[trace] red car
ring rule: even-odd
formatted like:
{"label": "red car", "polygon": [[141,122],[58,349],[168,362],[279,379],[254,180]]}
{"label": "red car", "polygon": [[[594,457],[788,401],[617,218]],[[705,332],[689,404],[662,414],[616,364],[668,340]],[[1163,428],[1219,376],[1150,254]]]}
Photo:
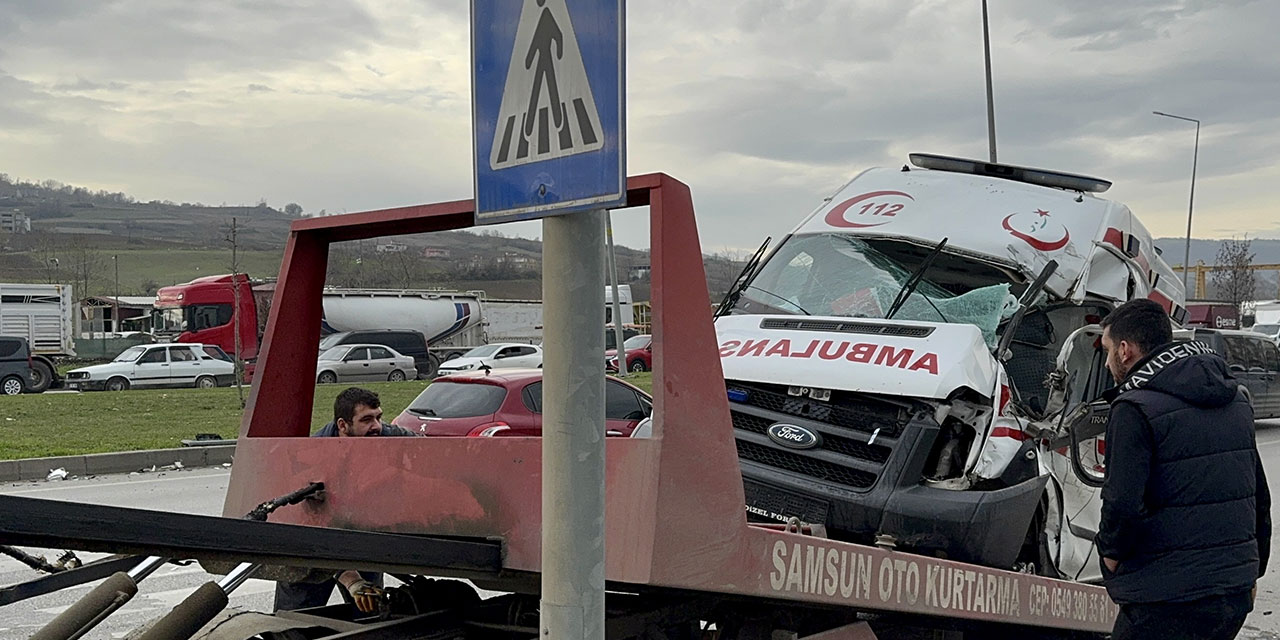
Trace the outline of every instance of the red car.
{"label": "red car", "polygon": [[[641,372],[652,369],[652,336],[648,334],[642,334],[626,339],[623,345],[626,355],[628,371]],[[615,350],[611,349],[605,352],[606,364],[606,371],[618,371],[618,364]]]}
{"label": "red car", "polygon": [[[541,435],[542,373],[541,369],[495,369],[488,371],[472,371],[443,376],[434,380],[393,422],[397,426],[429,436],[460,436],[473,437]],[[612,377],[607,377],[605,403],[607,436],[629,436],[641,421],[652,413],[652,398],[643,391]]]}

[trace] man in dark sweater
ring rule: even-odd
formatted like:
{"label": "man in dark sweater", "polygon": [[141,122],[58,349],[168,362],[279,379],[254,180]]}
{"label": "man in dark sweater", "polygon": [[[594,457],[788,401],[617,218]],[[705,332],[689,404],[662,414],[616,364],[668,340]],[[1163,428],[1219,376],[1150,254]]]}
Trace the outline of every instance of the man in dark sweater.
{"label": "man in dark sweater", "polygon": [[1270,495],[1256,446],[1252,407],[1222,358],[1201,342],[1172,342],[1171,323],[1165,310],[1153,301],[1142,299],[1126,302],[1103,320],[1102,344],[1107,353],[1107,367],[1120,385],[1107,393],[1112,405],[1107,431],[1107,478],[1102,491],[1102,520],[1096,540],[1102,562],[1105,587],[1120,607],[1112,638],[1209,639],[1234,638],[1252,607],[1256,581],[1265,571],[1270,545]]}
{"label": "man in dark sweater", "polygon": [[[335,585],[341,585],[351,597],[351,601],[360,611],[368,613],[376,609],[382,594],[382,575],[377,573],[362,573],[348,570],[319,583],[294,583],[278,582],[276,587],[275,610],[295,610],[326,605]],[[383,423],[379,397],[375,392],[353,386],[340,393],[335,400],[333,419],[311,437],[410,437],[418,435],[398,426]]]}

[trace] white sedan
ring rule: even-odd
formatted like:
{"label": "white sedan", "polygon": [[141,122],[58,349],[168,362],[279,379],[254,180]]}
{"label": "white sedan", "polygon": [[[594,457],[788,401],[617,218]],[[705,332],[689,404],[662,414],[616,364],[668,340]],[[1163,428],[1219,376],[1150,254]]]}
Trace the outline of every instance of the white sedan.
{"label": "white sedan", "polygon": [[518,343],[497,343],[474,348],[461,356],[444,362],[438,367],[437,376],[441,376],[459,372],[477,369],[486,366],[490,368],[541,368],[543,352],[540,346]]}
{"label": "white sedan", "polygon": [[417,371],[414,359],[383,345],[369,344],[344,344],[327,349],[319,355],[316,372],[317,383],[330,383],[354,381],[388,381],[397,382],[416,378]]}
{"label": "white sedan", "polygon": [[187,387],[210,388],[232,384],[235,379],[235,367],[228,355],[216,345],[174,343],[132,346],[122,352],[110,363],[75,369],[67,372],[65,386],[74,390],[101,390],[120,391],[136,387]]}

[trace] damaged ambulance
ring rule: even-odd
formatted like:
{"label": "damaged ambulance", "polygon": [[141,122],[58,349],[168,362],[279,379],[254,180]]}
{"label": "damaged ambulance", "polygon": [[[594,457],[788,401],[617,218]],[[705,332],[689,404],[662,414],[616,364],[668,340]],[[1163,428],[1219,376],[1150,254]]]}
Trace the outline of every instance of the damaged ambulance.
{"label": "damaged ambulance", "polygon": [[911,167],[865,170],[823,203],[761,261],[764,249],[749,264],[717,312],[716,331],[745,488],[749,520],[798,521],[825,526],[828,536],[992,566],[1080,580],[1100,579],[1093,542],[1100,518],[1100,489],[1105,467],[1106,404],[1097,400],[1113,383],[1105,368],[1098,324],[1114,307],[1136,297],[1157,300],[1178,324],[1185,315],[1183,285],[1152,244],[1151,236],[1125,205],[1098,197],[1111,183],[1086,176],[926,154],[911,154]]}

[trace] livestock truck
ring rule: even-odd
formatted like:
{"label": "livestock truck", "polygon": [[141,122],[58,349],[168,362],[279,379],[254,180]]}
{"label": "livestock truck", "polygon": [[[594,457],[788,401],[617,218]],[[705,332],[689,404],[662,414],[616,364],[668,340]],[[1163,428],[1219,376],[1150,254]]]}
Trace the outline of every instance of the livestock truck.
{"label": "livestock truck", "polygon": [[0,335],[25,338],[30,346],[32,356],[31,369],[32,384],[28,391],[34,393],[42,392],[58,381],[53,358],[75,356],[74,337],[75,302],[71,285],[0,283]]}
{"label": "livestock truck", "polygon": [[1150,298],[1163,306],[1178,325],[1185,319],[1183,286],[1155,247],[1147,230],[1125,205],[1098,197],[1111,183],[1085,176],[927,154],[911,154],[912,167],[867,169],[827,199],[738,281],[715,324],[751,520],[823,524],[834,537],[985,565],[1083,581],[1101,579],[1093,538],[1098,529],[1105,458],[1105,403],[1094,402],[1112,383],[1099,342],[1101,319],[1127,300]]}

